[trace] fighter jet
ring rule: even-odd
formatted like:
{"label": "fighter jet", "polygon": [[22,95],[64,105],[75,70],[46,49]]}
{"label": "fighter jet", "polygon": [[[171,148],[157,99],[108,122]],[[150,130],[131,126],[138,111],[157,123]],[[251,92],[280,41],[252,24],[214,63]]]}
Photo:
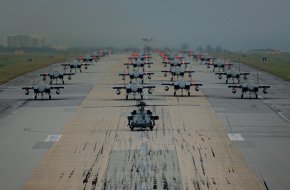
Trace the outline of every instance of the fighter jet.
{"label": "fighter jet", "polygon": [[40,83],[34,86],[23,87],[22,89],[25,90],[25,95],[29,95],[29,91],[32,90],[33,90],[35,95],[34,98],[35,99],[37,99],[37,95],[40,94],[41,94],[41,99],[43,99],[43,97],[44,93],[48,94],[50,100],[51,98],[51,90],[55,89],[56,90],[56,94],[60,94],[60,89],[62,89],[65,87],[61,86],[52,86],[45,84],[42,80]]}
{"label": "fighter jet", "polygon": [[94,57],[90,55],[85,55],[87,56],[81,56],[78,60],[82,62],[90,62],[94,61]]}
{"label": "fighter jet", "polygon": [[88,69],[88,65],[91,65],[88,63],[84,63],[83,61],[83,63],[77,60],[72,61],[74,62],[69,63],[61,64],[64,68],[65,71],[66,69],[67,65],[68,66],[70,67],[70,71],[71,73],[74,68],[75,72],[76,72],[78,68],[80,72],[82,72],[82,68],[84,65],[85,69]]}
{"label": "fighter jet", "polygon": [[128,57],[128,59],[130,62],[139,60],[144,61],[151,61],[149,60],[153,57],[149,56],[149,54],[143,54],[145,55],[135,56]]}
{"label": "fighter jet", "polygon": [[224,72],[225,70],[226,65],[230,70],[230,67],[234,64],[230,63],[225,63],[223,60],[219,59],[214,62],[208,62],[204,63],[207,65],[207,68],[210,68],[211,64],[213,67],[213,72],[215,72],[215,70],[217,67],[220,71],[222,69]]}
{"label": "fighter jet", "polygon": [[191,55],[193,58],[193,60],[197,61],[201,61],[201,63],[204,62],[214,61],[216,59],[213,57],[208,56],[208,55],[207,53],[203,53],[195,52],[196,53],[192,53]]}
{"label": "fighter jet", "polygon": [[177,60],[181,62],[183,61],[184,57],[184,56],[177,54],[165,54],[163,58],[164,63],[166,61],[170,61]]}
{"label": "fighter jet", "polygon": [[154,74],[153,72],[147,72],[139,71],[135,69],[134,70],[129,72],[130,73],[120,73],[119,76],[121,76],[122,81],[123,80],[125,80],[125,76],[129,76],[130,80],[130,83],[132,83],[132,80],[135,79],[136,79],[137,82],[137,79],[141,79],[142,85],[144,82],[144,77],[145,75],[148,76],[148,79],[151,79]]}
{"label": "fighter jet", "polygon": [[53,82],[53,80],[55,80],[55,84],[57,84],[58,80],[58,79],[62,80],[62,84],[64,84],[64,76],[68,76],[69,81],[70,80],[72,79],[72,75],[75,75],[75,73],[65,73],[64,73],[56,70],[52,71],[48,73],[43,73],[39,75],[43,77],[43,81],[44,79],[45,81],[48,76],[50,79],[50,84],[54,83]]}
{"label": "fighter jet", "polygon": [[176,96],[176,94],[177,90],[181,90],[181,96],[183,96],[183,90],[186,90],[188,92],[188,96],[190,96],[190,88],[191,86],[195,86],[195,91],[199,91],[199,87],[203,85],[201,83],[191,82],[183,80],[177,80],[179,81],[171,82],[165,82],[161,84],[164,85],[165,85],[165,91],[168,91],[169,89],[168,85],[169,86],[173,86],[174,88],[174,96]]}
{"label": "fighter jet", "polygon": [[162,62],[164,65],[165,68],[167,65],[170,65],[170,67],[174,67],[178,66],[185,65],[185,68],[187,68],[187,65],[191,63],[187,62],[185,62],[177,59],[173,59],[173,60],[164,61]]}
{"label": "fighter jet", "polygon": [[155,125],[155,120],[159,120],[159,116],[155,115],[153,115],[152,111],[148,110],[145,110],[145,106],[147,106],[145,102],[141,101],[138,105],[135,105],[139,108],[136,110],[134,110],[132,111],[130,116],[128,116],[128,125],[132,131],[136,128],[143,129],[150,128],[150,130],[153,130],[153,128]]}
{"label": "fighter jet", "polygon": [[258,91],[261,87],[263,89],[263,93],[266,94],[267,94],[267,89],[271,87],[268,85],[255,84],[253,81],[254,80],[249,80],[248,82],[241,85],[240,84],[234,85],[229,85],[228,88],[232,88],[232,93],[236,93],[236,90],[237,88],[241,89],[241,96],[242,100],[244,97],[244,95],[247,91],[249,94],[251,98],[252,93],[253,94],[254,94],[256,99],[257,97],[258,99]]}
{"label": "fighter jet", "polygon": [[164,77],[167,77],[167,73],[170,73],[171,75],[171,81],[173,81],[174,77],[176,77],[178,81],[180,75],[183,79],[185,73],[188,73],[188,76],[191,77],[192,77],[192,73],[194,73],[194,71],[186,71],[185,68],[178,66],[177,66],[175,67],[170,68],[170,71],[161,70],[163,71],[160,71],[164,73]]}
{"label": "fighter jet", "polygon": [[129,68],[129,66],[133,66],[133,68],[142,68],[143,70],[144,72],[145,70],[144,66],[147,65],[148,65],[148,69],[149,68],[152,66],[150,65],[154,63],[153,62],[143,61],[139,59],[136,59],[138,60],[132,62],[126,63],[123,64],[125,65],[128,70]]}
{"label": "fighter jet", "polygon": [[128,57],[128,60],[131,62],[135,60],[136,62],[139,58],[139,60],[146,61],[150,61],[151,57],[152,58],[150,53],[147,52],[149,51],[138,51],[140,52],[135,51],[132,55],[133,56]]}
{"label": "fighter jet", "polygon": [[89,56],[93,58],[93,61],[97,61],[100,60],[100,56],[101,57],[98,53],[94,52],[95,53],[91,53]]}
{"label": "fighter jet", "polygon": [[112,88],[115,89],[116,89],[116,94],[119,95],[121,94],[121,89],[125,89],[126,91],[126,100],[128,100],[128,98],[129,94],[133,94],[135,100],[136,97],[136,94],[140,94],[140,98],[143,99],[143,95],[144,95],[143,89],[148,89],[148,93],[151,94],[152,94],[153,90],[152,89],[156,87],[152,85],[142,85],[136,82],[132,82],[134,83],[123,86],[116,86]]}
{"label": "fighter jet", "polygon": [[239,84],[240,82],[240,76],[242,76],[243,75],[245,80],[247,79],[247,75],[251,74],[248,72],[239,72],[234,68],[230,68],[232,69],[229,69],[224,72],[216,72],[215,75],[218,75],[219,80],[220,79],[222,79],[222,75],[225,75],[226,77],[226,83],[228,83],[228,80],[231,79],[232,79],[233,83],[235,83],[235,78]]}

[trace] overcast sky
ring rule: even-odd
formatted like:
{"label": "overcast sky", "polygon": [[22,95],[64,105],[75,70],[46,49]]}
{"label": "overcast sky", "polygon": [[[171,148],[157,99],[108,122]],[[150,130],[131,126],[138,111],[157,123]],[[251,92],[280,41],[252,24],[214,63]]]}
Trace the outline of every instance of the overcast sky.
{"label": "overcast sky", "polygon": [[1,0],[0,5],[0,22],[1,26],[0,39],[4,39],[7,35],[30,34],[45,36],[51,44],[62,44],[76,46],[80,45],[85,46],[115,46],[119,47],[133,45],[143,45],[141,38],[153,38],[152,46],[167,46],[180,47],[183,42],[194,48],[201,45],[211,44],[213,47],[219,45],[225,48],[234,50],[258,48],[275,48],[283,50],[290,50],[290,0],[142,0],[29,0]]}

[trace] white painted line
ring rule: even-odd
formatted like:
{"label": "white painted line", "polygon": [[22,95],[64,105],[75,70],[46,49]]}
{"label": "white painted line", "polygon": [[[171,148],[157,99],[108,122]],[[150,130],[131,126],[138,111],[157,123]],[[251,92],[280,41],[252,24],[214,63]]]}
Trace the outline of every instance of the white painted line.
{"label": "white painted line", "polygon": [[282,112],[277,112],[286,122],[290,123],[290,122],[287,118],[287,117],[282,114]]}
{"label": "white painted line", "polygon": [[235,134],[229,133],[228,136],[231,141],[245,141],[245,140],[242,136],[241,134]]}
{"label": "white painted line", "polygon": [[59,141],[62,136],[63,135],[48,135],[46,139],[45,138],[44,142],[55,142]]}

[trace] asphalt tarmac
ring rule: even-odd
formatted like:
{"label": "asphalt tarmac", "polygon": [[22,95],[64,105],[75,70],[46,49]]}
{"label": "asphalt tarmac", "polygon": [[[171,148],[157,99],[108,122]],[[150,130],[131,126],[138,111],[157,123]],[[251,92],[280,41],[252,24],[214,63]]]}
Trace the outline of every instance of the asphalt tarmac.
{"label": "asphalt tarmac", "polygon": [[[33,95],[25,96],[21,90],[22,86],[37,80],[34,74],[47,70],[47,68],[18,78],[1,86],[0,99],[1,106],[0,141],[0,178],[0,186],[4,189],[80,189],[164,189],[222,189],[267,189],[286,189],[290,184],[289,180],[290,168],[288,161],[290,152],[287,148],[290,142],[289,135],[290,104],[289,97],[290,91],[289,84],[261,71],[259,81],[272,86],[267,95],[261,94],[259,99],[240,99],[240,94],[234,94],[209,69],[197,62],[193,62],[192,69],[196,71],[193,76],[194,80],[202,82],[204,85],[197,94],[192,88],[192,97],[174,97],[172,89],[165,93],[163,87],[158,86],[152,95],[145,94],[146,103],[157,106],[152,107],[160,117],[153,131],[141,131],[131,132],[126,123],[126,117],[135,107],[121,107],[135,104],[134,100],[124,101],[124,92],[118,97],[111,86],[122,83],[117,74],[124,70],[123,63],[128,55],[117,54],[103,60],[82,73],[75,75],[71,81],[66,81],[65,88],[60,95],[52,95],[53,100],[33,100]],[[161,73],[156,73],[150,83],[158,84],[165,79]],[[252,72],[250,78],[256,79],[256,70],[241,64],[241,70]],[[155,64],[151,70],[161,70],[162,64]],[[153,61],[161,63],[155,54]]]}

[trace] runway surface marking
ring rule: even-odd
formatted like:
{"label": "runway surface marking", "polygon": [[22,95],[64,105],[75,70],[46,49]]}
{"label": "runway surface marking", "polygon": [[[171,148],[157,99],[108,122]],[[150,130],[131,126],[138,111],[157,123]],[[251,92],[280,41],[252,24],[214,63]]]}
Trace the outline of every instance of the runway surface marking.
{"label": "runway surface marking", "polygon": [[44,142],[55,142],[59,141],[62,135],[48,135],[46,139],[45,138]]}
{"label": "runway surface marking", "polygon": [[231,141],[245,141],[245,140],[241,134],[235,134],[229,133],[228,136]]}

